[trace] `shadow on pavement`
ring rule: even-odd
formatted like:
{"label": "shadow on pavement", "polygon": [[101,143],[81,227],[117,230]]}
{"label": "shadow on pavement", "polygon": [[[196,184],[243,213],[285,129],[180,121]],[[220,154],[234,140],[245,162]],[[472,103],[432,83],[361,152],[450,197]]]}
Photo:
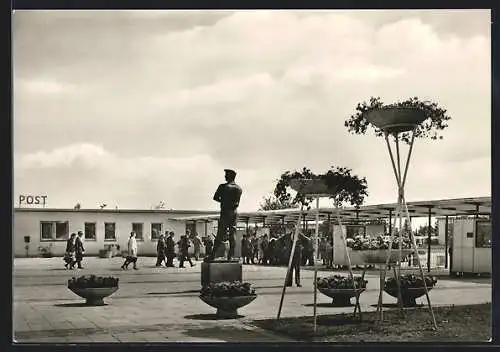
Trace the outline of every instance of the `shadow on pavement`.
{"label": "shadow on pavement", "polygon": [[[88,305],[85,303],[63,303],[59,304],[54,304],[54,306],[59,307],[96,307],[96,306]],[[109,305],[105,303],[102,305],[98,306],[99,307],[105,306]]]}
{"label": "shadow on pavement", "polygon": [[268,339],[257,332],[249,330],[230,326],[231,327],[226,326],[222,327],[218,327],[212,327],[197,329],[187,329],[184,334],[192,337],[204,339],[213,339],[217,341],[238,342],[250,341],[255,342],[264,341]]}
{"label": "shadow on pavement", "polygon": [[[316,307],[333,308],[353,307],[355,306],[352,304],[340,306],[331,304],[333,303],[318,303],[317,302]],[[308,307],[312,307],[315,305],[312,303],[308,303],[310,304],[303,304],[303,306]]]}
{"label": "shadow on pavement", "polygon": [[[219,317],[215,314],[195,314],[193,315],[188,315],[184,316],[185,319],[196,320],[229,320],[242,318],[245,316],[239,315],[235,318],[223,318]],[[204,337],[205,336],[198,336],[200,337]],[[205,337],[210,337],[211,336],[207,336]]]}
{"label": "shadow on pavement", "polygon": [[[396,303],[385,303],[381,306],[384,308],[398,308],[398,304]],[[418,308],[426,306],[422,303],[420,303],[413,307],[402,307],[405,308]],[[377,304],[372,304],[371,307],[377,308]]]}
{"label": "shadow on pavement", "polygon": [[151,295],[174,295],[186,293],[200,293],[200,290],[187,290],[183,291],[179,291],[163,292],[149,292],[146,294]]}

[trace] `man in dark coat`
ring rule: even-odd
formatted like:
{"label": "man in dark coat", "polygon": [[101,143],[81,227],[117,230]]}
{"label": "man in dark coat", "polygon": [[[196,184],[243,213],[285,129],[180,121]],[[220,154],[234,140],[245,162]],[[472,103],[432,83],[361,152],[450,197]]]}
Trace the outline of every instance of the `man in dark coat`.
{"label": "man in dark coat", "polygon": [[82,231],[78,231],[78,235],[76,236],[75,247],[75,258],[79,269],[83,269],[83,267],[81,263],[83,259],[84,252],[83,239],[83,235]]}
{"label": "man in dark coat", "polygon": [[246,235],[243,235],[243,237],[241,241],[241,254],[243,262],[243,264],[250,264],[250,243]]}
{"label": "man in dark coat", "polygon": [[261,259],[261,263],[267,265],[269,262],[270,253],[269,252],[269,240],[267,234],[265,234],[261,242],[261,247],[263,255]]}
{"label": "man in dark coat", "polygon": [[211,261],[215,258],[215,254],[222,242],[229,240],[230,249],[227,257],[230,260],[234,255],[235,239],[237,212],[242,192],[242,189],[234,181],[237,173],[233,170],[225,169],[225,177],[226,183],[219,185],[212,199],[220,203],[220,217],[218,223],[218,229],[212,253],[206,257],[206,261]]}
{"label": "man in dark coat", "polygon": [[251,245],[251,252],[252,250],[251,256],[251,260],[252,264],[255,264],[255,260],[257,259],[257,263],[258,263],[259,255],[258,240],[255,232],[251,237],[250,243]]}
{"label": "man in dark coat", "polygon": [[173,259],[174,259],[176,255],[175,250],[175,242],[173,238],[174,236],[174,232],[167,232],[166,230],[166,234],[168,234],[167,239],[166,237],[165,254],[167,259],[166,264],[167,267],[175,267],[173,263]]}
{"label": "man in dark coat", "polygon": [[212,235],[208,235],[206,239],[205,240],[205,244],[204,242],[205,248],[205,256],[207,257],[211,254],[213,250],[213,246],[214,244]]}
{"label": "man in dark coat", "polygon": [[[301,287],[300,280],[300,268],[301,260],[302,248],[301,241],[297,239],[295,250],[293,255],[292,264],[290,270],[288,273],[286,280],[286,285],[290,287],[291,285],[292,287],[292,279],[293,271],[295,274],[295,283],[297,287]],[[290,253],[291,251],[292,247],[291,249],[290,247]]]}
{"label": "man in dark coat", "polygon": [[164,234],[160,234],[160,236],[157,243],[157,258],[156,267],[160,267],[165,259],[166,249],[166,245],[165,238]]}

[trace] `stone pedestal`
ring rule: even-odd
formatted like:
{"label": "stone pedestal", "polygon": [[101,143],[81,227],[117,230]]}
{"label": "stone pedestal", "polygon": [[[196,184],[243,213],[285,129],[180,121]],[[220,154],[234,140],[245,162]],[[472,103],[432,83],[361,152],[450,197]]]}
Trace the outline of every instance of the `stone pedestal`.
{"label": "stone pedestal", "polygon": [[201,270],[201,285],[204,286],[211,283],[216,283],[226,281],[242,281],[242,264],[239,263],[239,261],[213,261],[215,262],[202,263]]}

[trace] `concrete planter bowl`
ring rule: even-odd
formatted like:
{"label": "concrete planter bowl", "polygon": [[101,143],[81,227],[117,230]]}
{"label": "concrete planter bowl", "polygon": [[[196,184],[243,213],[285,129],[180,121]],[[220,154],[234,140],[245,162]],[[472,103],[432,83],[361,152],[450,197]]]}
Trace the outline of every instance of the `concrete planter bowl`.
{"label": "concrete planter bowl", "polygon": [[[386,249],[382,249],[380,250],[361,250],[360,253],[363,260],[366,264],[385,264],[387,260],[387,257],[390,251]],[[390,255],[389,264],[395,264],[399,259],[399,249],[392,249]],[[401,259],[404,260],[414,251],[411,249],[402,249],[401,254]]]}
{"label": "concrete planter bowl", "polygon": [[330,189],[324,180],[320,179],[290,179],[290,187],[294,190],[303,194],[330,194],[334,193],[334,190]]}
{"label": "concrete planter bowl", "polygon": [[240,296],[232,297],[205,296],[204,296],[200,295],[200,299],[204,302],[212,307],[218,309],[216,314],[218,318],[234,318],[238,317],[237,309],[247,305],[257,298],[257,295]]}
{"label": "concrete planter bowl", "polygon": [[374,126],[393,134],[409,131],[411,130],[424,121],[426,117],[423,111],[419,109],[410,107],[383,107],[385,108],[374,109],[367,114],[366,119]]}
{"label": "concrete planter bowl", "polygon": [[[416,299],[424,295],[425,295],[425,289],[422,285],[422,287],[408,288],[403,287],[401,291],[402,303],[403,307],[416,307]],[[398,291],[397,287],[384,287],[384,291],[391,296],[397,299],[398,297]],[[427,290],[429,291],[435,286],[427,286]]]}
{"label": "concrete planter bowl", "polygon": [[356,296],[356,294],[360,294],[365,291],[366,288],[348,289],[324,288],[318,287],[318,290],[323,294],[331,298],[332,298],[332,306],[340,307],[351,306],[351,298]]}
{"label": "concrete planter bowl", "polygon": [[100,306],[104,305],[103,298],[107,297],[117,291],[119,287],[117,286],[115,287],[108,287],[86,288],[68,287],[70,290],[79,296],[86,299],[86,305],[93,306]]}

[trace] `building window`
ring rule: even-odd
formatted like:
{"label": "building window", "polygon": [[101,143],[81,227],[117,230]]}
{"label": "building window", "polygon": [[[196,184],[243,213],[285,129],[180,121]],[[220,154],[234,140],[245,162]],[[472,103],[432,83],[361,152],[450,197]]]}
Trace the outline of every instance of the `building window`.
{"label": "building window", "polygon": [[132,231],[134,231],[136,235],[136,239],[139,240],[143,240],[143,223],[132,223]]}
{"label": "building window", "polygon": [[477,221],[476,224],[476,248],[491,248],[492,232],[492,223],[489,221]]}
{"label": "building window", "polygon": [[152,223],[151,226],[151,240],[158,240],[162,231],[162,223]]}
{"label": "building window", "polygon": [[104,240],[107,241],[112,241],[116,240],[116,233],[115,231],[116,227],[115,223],[106,223],[104,224],[105,228]]}
{"label": "building window", "polygon": [[84,236],[85,240],[96,240],[96,223],[85,222],[84,227]]}
{"label": "building window", "polygon": [[41,237],[40,237],[42,241],[63,240],[67,240],[69,237],[69,222],[67,221],[63,222],[59,221],[42,221],[41,224]]}

